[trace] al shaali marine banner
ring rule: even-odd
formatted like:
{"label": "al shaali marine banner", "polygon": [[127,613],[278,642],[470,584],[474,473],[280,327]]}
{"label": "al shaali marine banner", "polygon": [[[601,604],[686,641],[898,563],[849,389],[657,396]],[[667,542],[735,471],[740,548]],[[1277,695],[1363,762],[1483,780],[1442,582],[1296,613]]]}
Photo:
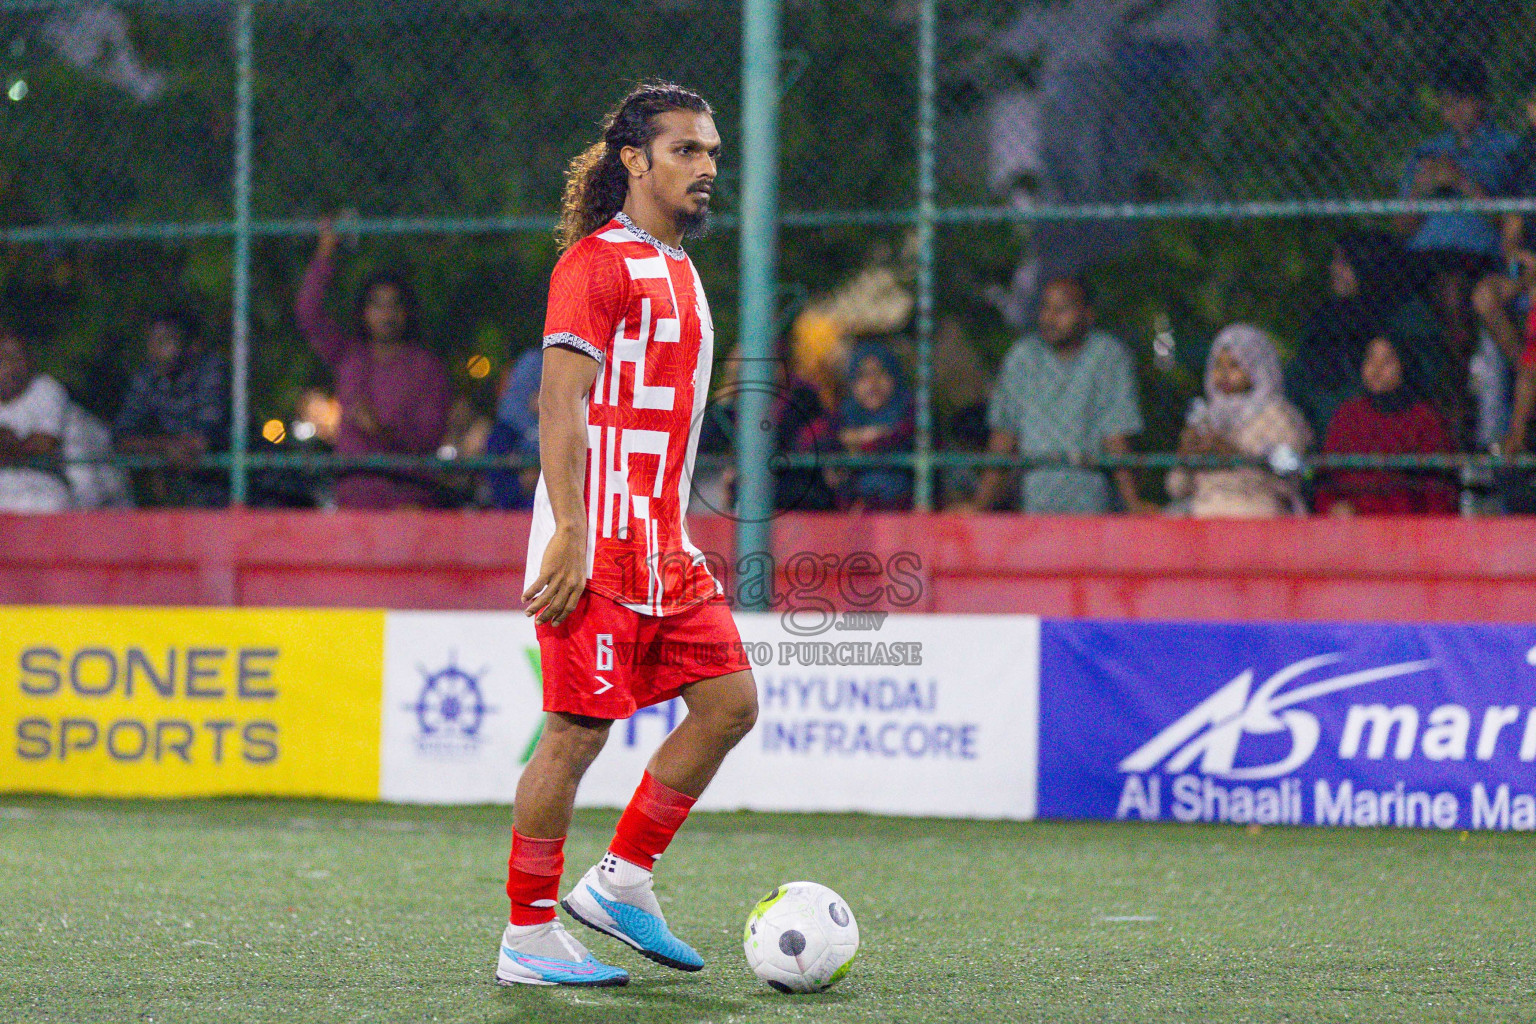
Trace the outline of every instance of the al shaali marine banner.
{"label": "al shaali marine banner", "polygon": [[1457,625],[1293,624],[1178,624],[1045,621],[1041,629],[1040,816],[1229,823],[1528,830],[1536,828],[1536,628]]}

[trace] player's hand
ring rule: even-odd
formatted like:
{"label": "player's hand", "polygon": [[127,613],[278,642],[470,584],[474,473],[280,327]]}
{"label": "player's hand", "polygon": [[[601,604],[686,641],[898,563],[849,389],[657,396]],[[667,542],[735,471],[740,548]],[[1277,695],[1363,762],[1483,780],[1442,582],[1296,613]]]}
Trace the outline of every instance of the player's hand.
{"label": "player's hand", "polygon": [[536,622],[558,626],[573,611],[586,586],[586,557],[584,529],[559,528],[544,552],[539,576],[521,596],[526,605],[525,615],[535,618]]}

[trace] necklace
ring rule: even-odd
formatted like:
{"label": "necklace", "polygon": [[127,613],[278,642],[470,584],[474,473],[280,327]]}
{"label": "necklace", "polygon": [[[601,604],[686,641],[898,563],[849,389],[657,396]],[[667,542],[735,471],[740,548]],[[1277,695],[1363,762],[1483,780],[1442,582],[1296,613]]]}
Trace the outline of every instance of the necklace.
{"label": "necklace", "polygon": [[669,246],[657,239],[638,225],[625,213],[621,210],[616,216],[617,220],[627,229],[637,236],[640,240],[654,246],[673,259],[681,260],[686,258],[686,252],[680,247]]}

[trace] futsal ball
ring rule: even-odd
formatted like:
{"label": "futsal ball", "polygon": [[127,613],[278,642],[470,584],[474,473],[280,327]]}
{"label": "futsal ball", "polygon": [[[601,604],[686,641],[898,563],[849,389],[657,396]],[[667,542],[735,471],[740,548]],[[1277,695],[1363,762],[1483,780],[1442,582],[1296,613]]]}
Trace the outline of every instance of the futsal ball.
{"label": "futsal ball", "polygon": [[807,993],[825,990],[841,979],[848,971],[859,947],[859,930],[850,907],[837,893],[822,885],[804,880],[778,886],[756,905],[748,917],[744,932],[744,949],[747,961],[756,976],[778,991],[788,993]]}

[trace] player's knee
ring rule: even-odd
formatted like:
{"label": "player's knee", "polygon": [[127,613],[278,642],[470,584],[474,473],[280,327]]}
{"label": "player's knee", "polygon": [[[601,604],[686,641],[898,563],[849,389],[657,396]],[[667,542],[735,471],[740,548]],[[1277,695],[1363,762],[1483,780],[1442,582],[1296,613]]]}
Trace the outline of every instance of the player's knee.
{"label": "player's knee", "polygon": [[715,709],[711,716],[712,723],[719,734],[731,743],[737,742],[749,733],[757,721],[758,711],[755,688],[751,688]]}
{"label": "player's knee", "polygon": [[738,732],[738,738],[743,737],[753,729],[758,719],[758,705],[754,694],[752,698],[744,707],[736,724]]}
{"label": "player's knee", "polygon": [[603,749],[611,722],[600,720],[578,718],[553,714],[547,717],[540,746],[547,749],[549,760],[578,771],[584,771]]}

